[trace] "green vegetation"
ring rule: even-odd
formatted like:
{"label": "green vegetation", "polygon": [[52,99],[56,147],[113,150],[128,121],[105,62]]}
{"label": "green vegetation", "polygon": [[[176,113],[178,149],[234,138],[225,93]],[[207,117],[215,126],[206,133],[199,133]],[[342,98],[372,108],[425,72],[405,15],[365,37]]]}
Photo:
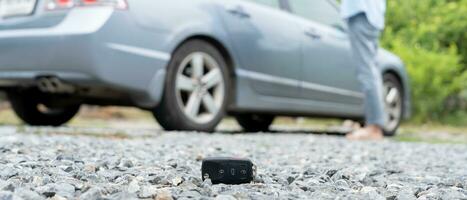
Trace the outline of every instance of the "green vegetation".
{"label": "green vegetation", "polygon": [[388,0],[387,26],[381,43],[384,47],[394,52],[402,58],[406,65],[411,78],[414,112],[413,122],[421,123],[434,122],[447,123],[457,125],[467,124],[467,23],[467,0],[426,0],[422,2],[413,0]]}
{"label": "green vegetation", "polygon": [[406,124],[401,127],[398,134],[393,139],[397,141],[408,142],[420,142],[438,144],[467,144],[467,128],[464,126],[448,126],[440,124],[435,124],[430,124],[419,125],[411,124]]}
{"label": "green vegetation", "polygon": [[441,139],[433,138],[421,137],[420,135],[416,136],[409,136],[403,135],[399,135],[393,139],[400,142],[416,143],[420,143],[439,144],[465,144],[465,142],[463,141],[458,141],[450,139]]}

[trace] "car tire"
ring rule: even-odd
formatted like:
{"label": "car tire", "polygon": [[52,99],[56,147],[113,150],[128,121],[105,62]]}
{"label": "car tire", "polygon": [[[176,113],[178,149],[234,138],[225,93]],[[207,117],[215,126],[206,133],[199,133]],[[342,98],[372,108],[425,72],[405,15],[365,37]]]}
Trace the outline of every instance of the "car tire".
{"label": "car tire", "polygon": [[269,128],[273,122],[275,117],[271,115],[250,114],[237,114],[239,115],[235,115],[235,117],[238,123],[243,129],[246,132],[266,132],[270,130]]}
{"label": "car tire", "polygon": [[66,123],[72,119],[78,112],[80,108],[79,103],[78,105],[56,106],[53,107],[47,106],[44,100],[41,96],[39,92],[24,92],[20,93],[16,92],[8,92],[8,98],[13,109],[17,116],[24,122],[29,125],[34,126],[60,126]]}
{"label": "car tire", "polygon": [[385,109],[387,114],[387,118],[385,127],[383,129],[385,136],[395,136],[403,118],[404,109],[403,100],[403,89],[400,81],[395,75],[388,73],[383,76],[384,94]]}
{"label": "car tire", "polygon": [[181,45],[174,53],[167,70],[164,92],[161,102],[154,110],[153,114],[159,123],[165,130],[174,131],[188,131],[213,132],[224,116],[226,112],[227,102],[229,101],[231,80],[227,64],[223,56],[216,47],[202,40],[190,40]]}

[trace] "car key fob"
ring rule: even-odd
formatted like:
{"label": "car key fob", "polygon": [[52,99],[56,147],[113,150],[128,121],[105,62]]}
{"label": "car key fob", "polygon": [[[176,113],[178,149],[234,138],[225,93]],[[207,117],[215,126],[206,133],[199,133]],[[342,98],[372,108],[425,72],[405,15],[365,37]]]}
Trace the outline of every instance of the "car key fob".
{"label": "car key fob", "polygon": [[246,159],[230,158],[208,158],[203,160],[202,165],[202,175],[203,181],[206,179],[210,179],[213,184],[241,184],[248,183],[252,182],[256,173],[256,168],[254,164],[250,160]]}

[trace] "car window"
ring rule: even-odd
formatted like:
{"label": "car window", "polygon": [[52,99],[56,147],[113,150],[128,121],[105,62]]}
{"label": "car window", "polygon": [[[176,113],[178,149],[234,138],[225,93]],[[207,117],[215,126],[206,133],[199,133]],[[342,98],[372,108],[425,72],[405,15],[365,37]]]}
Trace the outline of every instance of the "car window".
{"label": "car window", "polygon": [[295,14],[303,17],[310,20],[331,26],[343,26],[343,22],[341,19],[339,11],[336,5],[332,4],[327,0],[289,0],[289,4],[291,11]]}
{"label": "car window", "polygon": [[260,4],[268,6],[275,8],[280,9],[280,5],[279,0],[250,0],[250,1]]}

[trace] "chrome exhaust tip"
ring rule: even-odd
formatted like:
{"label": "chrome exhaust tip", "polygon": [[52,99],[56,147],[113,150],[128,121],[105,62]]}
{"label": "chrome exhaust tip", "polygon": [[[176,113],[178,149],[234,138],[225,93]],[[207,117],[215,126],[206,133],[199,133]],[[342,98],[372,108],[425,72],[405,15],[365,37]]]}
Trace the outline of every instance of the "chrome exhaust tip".
{"label": "chrome exhaust tip", "polygon": [[37,85],[38,89],[43,92],[48,93],[74,93],[75,91],[75,87],[73,86],[62,82],[59,78],[55,77],[40,77],[42,78],[38,78]]}

